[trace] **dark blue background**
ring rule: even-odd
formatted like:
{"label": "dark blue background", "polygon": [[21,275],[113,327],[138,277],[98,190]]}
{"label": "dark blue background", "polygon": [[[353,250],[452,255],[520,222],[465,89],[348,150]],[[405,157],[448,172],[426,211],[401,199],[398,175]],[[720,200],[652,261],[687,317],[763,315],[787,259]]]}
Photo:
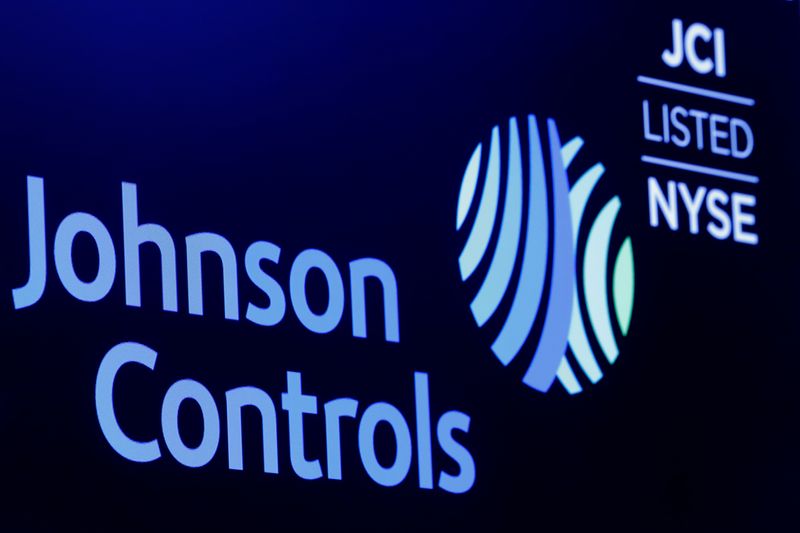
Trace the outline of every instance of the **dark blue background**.
{"label": "dark blue background", "polygon": [[[780,1],[660,2],[563,0],[548,2],[226,2],[222,3],[32,2],[0,8],[0,325],[3,363],[0,372],[0,469],[6,496],[0,500],[0,530],[16,531],[225,530],[360,530],[717,531],[792,531],[798,489],[797,309],[796,224],[799,68],[797,4]],[[620,194],[636,251],[637,289],[633,322],[618,362],[600,383],[574,399],[558,387],[544,396],[521,385],[522,365],[504,369],[488,351],[490,337],[475,327],[455,263],[461,243],[454,230],[456,194],[469,155],[495,124],[529,113],[558,118],[563,138],[583,135],[582,165],[601,160],[609,170],[605,192]],[[94,378],[106,350],[124,340],[144,342],[160,353],[155,373],[133,371],[119,384],[120,416],[138,439],[160,435],[159,408],[166,387],[187,376],[206,384],[221,407],[228,388],[254,384],[278,400],[288,370],[302,371],[305,391],[326,400],[342,396],[393,403],[413,419],[413,370],[429,372],[434,413],[460,409],[473,416],[466,443],[477,463],[477,483],[466,496],[418,489],[413,466],[407,481],[392,490],[375,485],[360,467],[354,426],[343,428],[344,481],[301,481],[291,472],[286,435],[279,433],[281,475],[259,474],[259,442],[246,442],[246,471],[228,471],[224,441],[210,466],[194,471],[167,456],[147,466],[127,462],[107,445],[94,416]],[[758,147],[747,171],[763,177],[757,188],[760,246],[753,248],[648,227],[645,167],[641,165],[641,99],[649,94],[634,81],[639,73],[697,83],[691,71],[667,71],[657,56],[669,44],[673,16],[727,29],[730,76],[709,86],[754,97],[759,104],[751,116]],[[213,268],[206,281],[206,317],[187,315],[181,238],[201,230],[225,235],[239,252],[243,302],[259,293],[246,284],[241,259],[250,242],[267,239],[284,250],[275,277],[287,288],[290,261],[304,248],[328,251],[343,272],[351,259],[376,256],[393,266],[400,288],[401,344],[387,345],[372,322],[368,340],[351,337],[348,308],[339,329],[320,337],[305,330],[291,313],[274,329],[224,320]],[[96,305],[77,302],[64,291],[52,269],[42,302],[14,312],[10,292],[26,280],[25,175],[45,177],[49,242],[59,221],[70,212],[85,210],[103,220],[117,243],[118,276],[110,295]],[[125,307],[121,262],[121,181],[138,183],[140,220],[167,226],[178,245],[179,314],[161,312],[157,256],[143,254],[143,308]],[[323,425],[307,423],[308,456],[324,456]],[[79,271],[91,273],[97,258],[88,245],[76,249]],[[197,419],[184,419],[187,436],[198,435]],[[436,469],[453,465],[436,452]]]}

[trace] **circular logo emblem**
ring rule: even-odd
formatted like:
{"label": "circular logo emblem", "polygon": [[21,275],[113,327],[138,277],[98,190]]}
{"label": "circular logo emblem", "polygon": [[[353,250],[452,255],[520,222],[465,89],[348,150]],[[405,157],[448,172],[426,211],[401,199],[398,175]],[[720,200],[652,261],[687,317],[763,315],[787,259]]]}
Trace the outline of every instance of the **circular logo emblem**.
{"label": "circular logo emblem", "polygon": [[[517,118],[508,120],[507,151],[503,153],[500,126],[493,128],[487,154],[482,143],[476,147],[467,165],[458,199],[456,227],[464,243],[458,261],[461,277],[474,291],[470,307],[478,326],[492,331],[491,351],[505,366],[519,356],[531,360],[522,382],[538,391],[547,392],[556,378],[571,395],[582,392],[584,380],[575,375],[578,368],[592,384],[603,378],[598,352],[610,366],[618,359],[620,339],[628,334],[634,302],[634,258],[630,236],[613,239],[622,202],[617,195],[599,203],[592,197],[606,170],[600,162],[579,173],[571,181],[567,175],[585,142],[579,136],[562,145],[556,123],[550,119],[541,133],[536,116],[527,116],[527,153],[523,149]],[[591,217],[588,206],[601,206]],[[621,242],[611,253],[612,242]]]}

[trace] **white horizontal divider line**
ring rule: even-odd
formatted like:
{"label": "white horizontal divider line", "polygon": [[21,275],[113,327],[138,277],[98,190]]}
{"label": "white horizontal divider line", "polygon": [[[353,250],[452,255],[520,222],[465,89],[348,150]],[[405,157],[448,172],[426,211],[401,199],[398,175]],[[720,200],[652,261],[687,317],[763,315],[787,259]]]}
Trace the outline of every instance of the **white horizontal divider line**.
{"label": "white horizontal divider line", "polygon": [[691,172],[704,174],[726,179],[753,184],[759,183],[760,179],[756,176],[698,165],[644,155],[641,158],[642,162]]}
{"label": "white horizontal divider line", "polygon": [[697,87],[688,85],[659,79],[646,76],[638,76],[637,81],[643,84],[655,86],[667,89],[701,96],[737,104],[749,107],[753,107],[756,103],[754,99],[722,92]]}

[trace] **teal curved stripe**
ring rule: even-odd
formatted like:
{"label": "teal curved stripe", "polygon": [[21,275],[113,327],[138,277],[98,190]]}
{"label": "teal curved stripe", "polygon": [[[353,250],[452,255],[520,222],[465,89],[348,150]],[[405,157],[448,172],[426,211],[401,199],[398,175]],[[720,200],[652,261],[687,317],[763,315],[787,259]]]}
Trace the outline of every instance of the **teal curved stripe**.
{"label": "teal curved stripe", "polygon": [[596,383],[604,376],[595,358],[590,345],[586,331],[580,312],[576,286],[573,292],[573,298],[571,319],[568,336],[568,343],[580,366],[592,383]]}
{"label": "teal curved stripe", "polygon": [[[594,356],[580,311],[578,295],[578,288],[576,283],[573,292],[573,307],[568,338],[570,347],[579,365],[592,383],[596,383],[602,378],[603,374]],[[605,172],[603,165],[598,163],[592,167],[580,177],[571,190],[569,194],[573,226],[573,244],[576,250],[583,215],[589,198],[599,180]]]}
{"label": "teal curved stripe", "polygon": [[584,140],[580,137],[576,137],[571,140],[565,145],[563,147],[561,151],[561,155],[563,163],[565,169],[568,169],[577,154],[584,144]]}
{"label": "teal curved stripe", "polygon": [[571,297],[575,284],[575,258],[569,198],[569,184],[561,156],[561,145],[556,124],[553,120],[548,120],[548,125],[552,171],[553,213],[553,234],[552,271],[547,309],[541,336],[532,361],[523,379],[524,383],[541,392],[546,392],[551,386],[567,347],[573,301]]}
{"label": "teal curved stripe", "polygon": [[569,394],[573,395],[581,392],[582,388],[577,379],[566,357],[562,359],[557,372],[557,377]]}
{"label": "teal curved stripe", "polygon": [[463,177],[458,199],[457,216],[457,230],[460,230],[463,223],[472,204],[476,188],[481,158],[482,144],[479,144],[473,153],[470,159]]}
{"label": "teal curved stripe", "polygon": [[492,136],[488,164],[487,175],[482,196],[474,224],[463,250],[459,258],[459,264],[462,280],[465,280],[474,272],[484,255],[490,239],[496,216],[499,191],[499,182],[500,166],[499,155],[500,149],[499,128],[495,127],[492,132]]}
{"label": "teal curved stripe", "polygon": [[505,366],[517,355],[530,332],[540,305],[544,285],[547,262],[548,230],[547,196],[543,155],[536,116],[530,115],[528,119],[530,172],[529,203],[525,243],[519,279],[513,301],[506,321],[492,346],[492,351]]}
{"label": "teal curved stripe", "polygon": [[471,305],[472,311],[478,325],[483,326],[496,310],[506,292],[513,270],[519,245],[522,211],[522,168],[520,139],[516,119],[511,118],[509,125],[509,151],[508,174],[504,211],[497,245],[486,277]]}
{"label": "teal curved stripe", "polygon": [[584,286],[587,308],[591,323],[600,345],[608,361],[613,364],[619,353],[612,329],[607,291],[607,271],[609,246],[612,229],[621,206],[620,198],[615,196],[603,208],[592,226],[587,241],[584,262]]}
{"label": "teal curved stripe", "polygon": [[627,237],[624,241],[617,256],[613,273],[613,296],[616,315],[623,336],[627,336],[632,315],[634,293],[635,275],[631,238]]}
{"label": "teal curved stripe", "polygon": [[569,194],[572,212],[573,230],[573,241],[577,247],[579,229],[588,200],[598,182],[605,172],[605,168],[602,163],[597,163],[582,175],[572,188]]}

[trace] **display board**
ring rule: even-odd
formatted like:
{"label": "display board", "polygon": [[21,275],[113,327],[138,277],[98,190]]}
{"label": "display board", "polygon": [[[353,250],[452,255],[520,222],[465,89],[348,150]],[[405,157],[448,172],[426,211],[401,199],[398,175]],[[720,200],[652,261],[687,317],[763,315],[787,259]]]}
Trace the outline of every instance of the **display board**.
{"label": "display board", "polygon": [[536,1],[521,2],[173,3],[25,3],[4,7],[0,22],[0,329],[3,338],[0,407],[3,531],[794,531],[800,473],[797,244],[800,59],[800,8],[796,1]]}

